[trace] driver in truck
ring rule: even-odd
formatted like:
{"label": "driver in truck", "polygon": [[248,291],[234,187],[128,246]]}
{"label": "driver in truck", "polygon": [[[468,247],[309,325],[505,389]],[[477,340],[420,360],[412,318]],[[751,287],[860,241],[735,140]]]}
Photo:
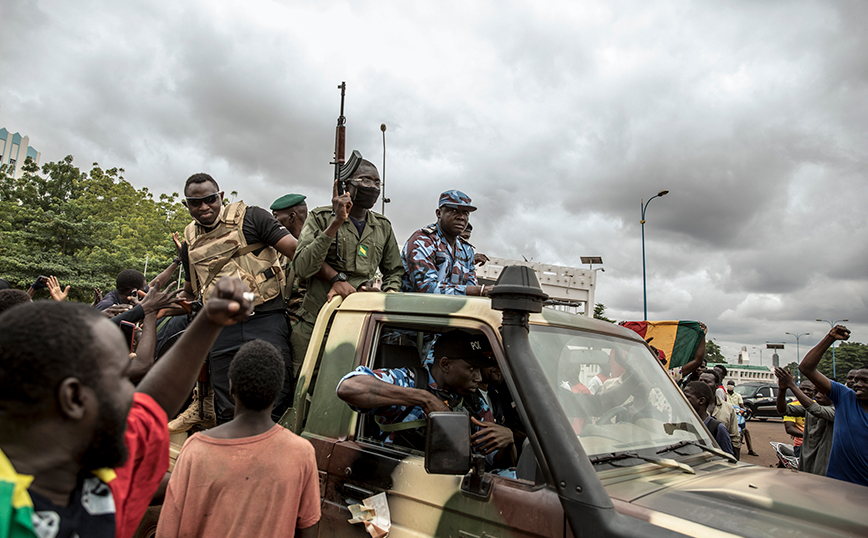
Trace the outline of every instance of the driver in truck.
{"label": "driver in truck", "polygon": [[514,438],[511,429],[496,423],[490,408],[477,390],[482,378],[480,369],[496,365],[486,354],[491,349],[486,337],[455,329],[440,336],[434,346],[435,359],[432,364],[414,368],[372,369],[362,365],[341,379],[337,387],[337,396],[358,412],[375,415],[378,427],[386,434],[385,442],[398,444],[422,451],[425,446],[426,414],[435,411],[456,411],[464,409],[470,413],[473,429],[474,448],[478,453],[486,455],[487,464],[494,468],[505,468],[514,464]]}

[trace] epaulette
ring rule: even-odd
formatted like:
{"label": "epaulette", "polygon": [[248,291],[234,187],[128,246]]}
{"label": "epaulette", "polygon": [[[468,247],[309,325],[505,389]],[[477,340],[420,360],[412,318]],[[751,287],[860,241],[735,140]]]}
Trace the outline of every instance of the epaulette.
{"label": "epaulette", "polygon": [[428,234],[432,234],[436,233],[436,225],[432,225],[421,228],[420,230]]}

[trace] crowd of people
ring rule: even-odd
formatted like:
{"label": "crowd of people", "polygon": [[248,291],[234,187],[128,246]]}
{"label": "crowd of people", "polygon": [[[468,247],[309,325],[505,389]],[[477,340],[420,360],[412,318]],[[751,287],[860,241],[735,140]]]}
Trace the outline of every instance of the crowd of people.
{"label": "crowd of people", "polygon": [[[39,277],[27,291],[3,289],[0,295],[0,483],[8,518],[0,532],[10,536],[132,536],[150,502],[165,495],[157,536],[282,535],[316,536],[320,512],[319,482],[313,446],[277,423],[295,396],[295,386],[320,309],[336,296],[379,291],[485,296],[489,291],[476,277],[475,265],[488,261],[469,242],[472,199],[459,190],[443,191],[436,203],[434,222],[416,230],[400,248],[389,220],[371,210],[381,193],[378,169],[365,159],[351,159],[343,171],[347,191],[339,195],[336,187],[331,204],[308,211],[305,195],[289,194],[277,198],[268,210],[238,202],[226,203],[216,180],[204,172],[190,176],[184,186],[184,202],[193,220],[174,240],[178,255],[164,271],[148,282],[143,274],[131,268],[117,274],[116,289],[104,295],[96,289],[92,305],[71,304],[56,277]],[[417,368],[374,370],[363,366],[343,377],[336,394],[356,410],[376,415],[386,442],[419,443],[424,416],[431,411],[464,408],[472,415],[472,442],[491,470],[515,467],[525,436],[485,337],[454,329],[428,341],[428,360]],[[868,460],[860,449],[868,432],[868,368],[855,371],[851,387],[830,381],[815,370],[824,346],[850,334],[837,326],[799,366],[815,389],[779,374],[782,385],[793,389],[803,406],[786,405],[788,414],[804,416],[803,470],[868,485]],[[733,393],[721,384],[727,372],[704,368],[704,340],[691,363],[670,371],[722,449],[738,457],[742,440]],[[168,480],[170,434],[192,433],[183,448]],[[168,286],[179,267],[184,273],[183,287],[174,291]],[[32,302],[33,295],[45,287],[53,300]],[[836,411],[818,395],[827,395]]]}
{"label": "crowd of people", "polygon": [[[374,164],[360,158],[344,171],[346,193],[334,196],[331,205],[308,211],[304,195],[290,194],[279,197],[268,210],[238,202],[225,203],[217,182],[209,174],[194,174],[185,182],[183,202],[193,219],[181,234],[172,235],[178,255],[162,273],[148,282],[140,271],[128,268],[117,275],[116,288],[105,295],[95,288],[92,306],[66,302],[69,286],[62,288],[55,276],[39,277],[27,291],[14,290],[0,280],[0,484],[9,484],[3,503],[11,508],[8,536],[132,536],[150,502],[165,495],[158,536],[283,535],[316,536],[319,517],[319,484],[312,445],[276,424],[290,402],[318,312],[333,297],[371,291],[414,291],[451,294],[485,294],[475,279],[474,259],[485,262],[460,235],[469,233],[470,198],[459,191],[444,192],[435,211],[437,221],[419,231],[402,253],[388,219],[370,211],[380,194],[380,177]],[[167,484],[169,435],[197,430],[186,442]],[[490,453],[495,424],[490,412],[474,441]],[[179,267],[183,268],[183,289],[167,289]],[[30,300],[45,287],[53,301]],[[477,383],[477,368],[466,386]],[[266,482],[275,488],[262,495]]]}

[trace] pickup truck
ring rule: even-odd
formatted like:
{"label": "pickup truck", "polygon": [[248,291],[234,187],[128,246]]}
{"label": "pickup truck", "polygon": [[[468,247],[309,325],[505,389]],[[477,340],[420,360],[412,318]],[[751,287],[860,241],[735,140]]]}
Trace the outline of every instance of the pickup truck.
{"label": "pickup truck", "polygon": [[[672,379],[637,333],[610,323],[542,307],[545,297],[532,270],[511,266],[503,272],[489,298],[396,293],[356,293],[341,301],[338,297],[321,309],[300,375],[293,404],[280,423],[310,441],[316,452],[322,500],[319,536],[369,536],[361,524],[350,524],[350,506],[384,491],[391,511],[391,537],[612,536],[868,536],[868,488],[791,470],[762,468],[741,462],[722,452]],[[418,367],[432,338],[456,327],[487,337],[527,434],[514,478],[486,471],[481,456],[472,454],[469,438],[470,424],[465,413],[434,413],[428,419],[428,446],[438,448],[424,452],[384,442],[373,417],[355,412],[335,394],[340,378],[362,364],[373,368]],[[585,386],[601,372],[608,378],[594,395]]]}

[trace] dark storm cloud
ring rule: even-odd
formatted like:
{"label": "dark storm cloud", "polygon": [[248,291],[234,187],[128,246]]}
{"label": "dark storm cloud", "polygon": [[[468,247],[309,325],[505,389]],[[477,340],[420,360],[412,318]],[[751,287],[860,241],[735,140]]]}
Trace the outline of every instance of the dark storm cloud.
{"label": "dark storm cloud", "polygon": [[56,1],[4,6],[5,38],[0,44],[0,71],[16,83],[0,90],[0,124],[29,135],[46,162],[73,153],[79,165],[123,166],[133,184],[171,193],[193,172],[207,171],[249,203],[267,205],[284,191],[304,192],[311,207],[328,203],[339,81],[347,80],[347,143],[382,168],[382,122],[387,123],[386,209],[400,243],[415,229],[433,221],[438,193],[450,187],[466,191],[480,208],[472,217],[475,244],[490,255],[576,266],[581,255],[603,255],[607,272],[599,274],[597,300],[608,304],[610,317],[638,319],[643,314],[639,202],[666,188],[672,192],[649,205],[646,231],[649,315],[653,318],[706,320],[729,355],[739,346],[775,338],[807,319],[820,335],[815,317],[847,317],[863,324],[868,285],[866,243],[868,84],[868,10],[863,2],[727,3],[444,3],[400,7],[364,2],[339,4],[73,3]]}

